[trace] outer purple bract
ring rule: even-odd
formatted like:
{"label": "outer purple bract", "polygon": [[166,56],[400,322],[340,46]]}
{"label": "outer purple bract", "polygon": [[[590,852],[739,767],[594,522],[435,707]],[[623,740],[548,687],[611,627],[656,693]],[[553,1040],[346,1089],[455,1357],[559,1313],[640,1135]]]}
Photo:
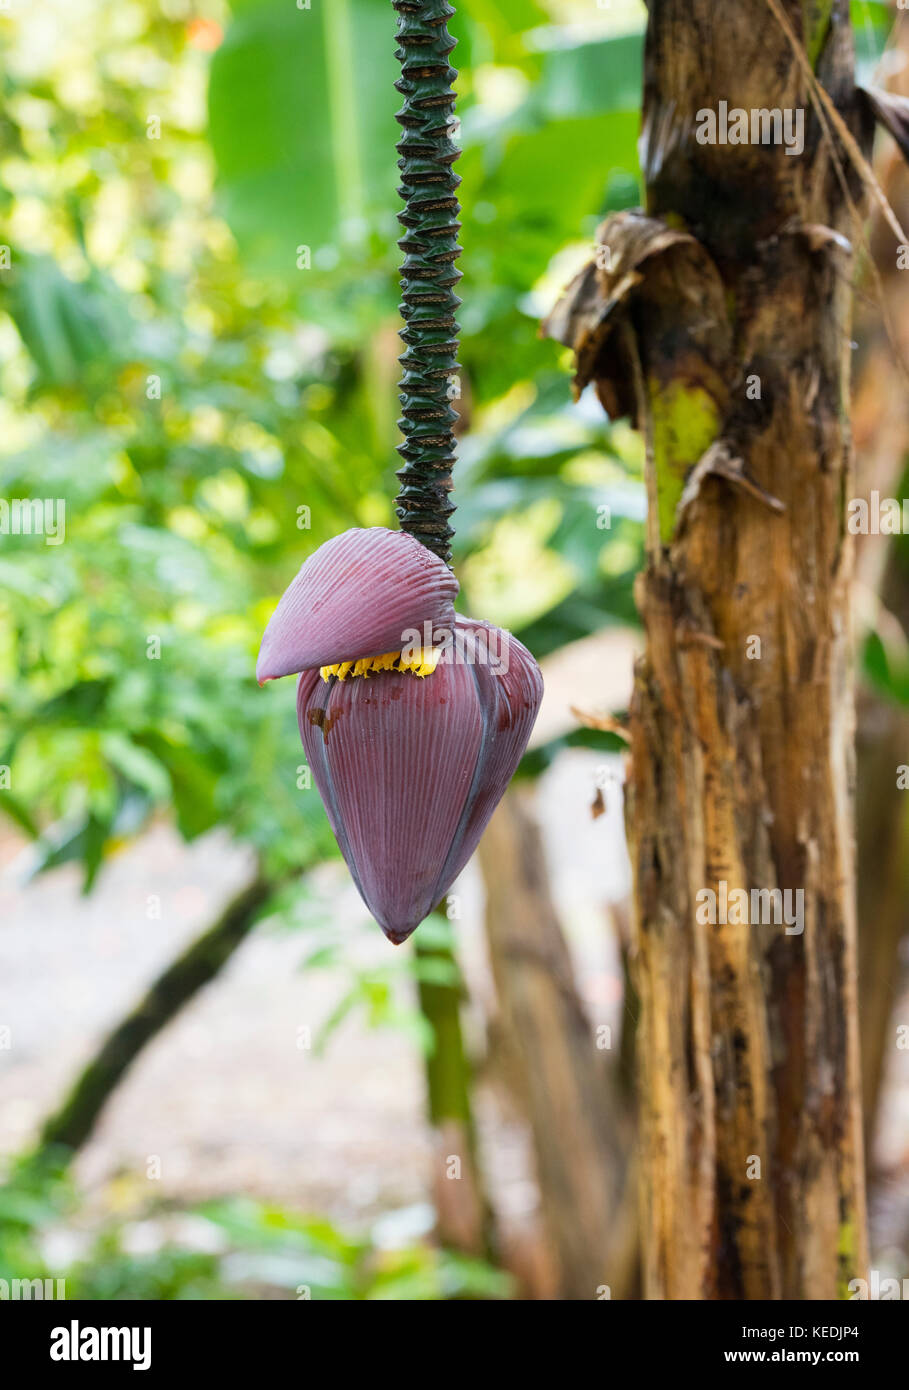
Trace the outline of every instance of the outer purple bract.
{"label": "outer purple bract", "polygon": [[369,657],[401,648],[406,630],[421,629],[424,620],[449,626],[454,619],[453,602],[460,586],[447,565],[409,534],[376,528],[350,530],[324,543],[306,561],[282,597],[265,631],[256,668],[258,683],[356,657]]}
{"label": "outer purple bract", "polygon": [[490,626],[458,618],[456,630],[469,659],[443,661],[432,675],[421,679],[407,672],[381,672],[367,679],[323,682],[318,672],[303,672],[298,686],[298,716],[305,751],[339,845],[366,904],[391,941],[401,943],[439,902],[472,854],[527,745],[542,695],[542,679],[535,661],[520,643],[508,639],[508,671],[499,675],[476,659],[475,633]]}
{"label": "outer purple bract", "polygon": [[[516,639],[487,623],[454,616],[442,585],[430,586],[430,606],[402,623],[403,599],[387,573],[345,568],[338,590],[320,573],[319,608],[312,614],[298,596],[311,594],[306,568],[326,553],[325,545],[306,564],[282,600],[263,641],[259,671],[268,647],[264,678],[293,669],[297,654],[317,652],[324,666],[401,648],[406,629],[422,631],[424,622],[448,628],[450,639],[436,670],[422,678],[406,670],[374,670],[363,676],[324,679],[318,669],[302,669],[298,687],[298,713],[303,746],[339,846],[365,903],[392,943],[402,943],[443,897],[472,854],[527,745],[543,693],[542,675],[531,654]],[[332,641],[324,625],[327,608],[339,624],[366,633],[361,648]],[[338,540],[365,537],[375,564],[375,533],[353,531]],[[374,595],[393,593],[394,614],[382,613]],[[397,548],[378,549],[384,565],[396,565]],[[360,577],[355,601],[347,577],[352,571]],[[425,552],[448,576],[451,586],[457,584],[440,559]],[[319,628],[318,641],[306,628],[310,621]],[[297,585],[293,609],[284,603]],[[386,622],[396,630],[389,642]],[[278,636],[271,630],[280,615]],[[445,602],[452,615],[445,621]]]}

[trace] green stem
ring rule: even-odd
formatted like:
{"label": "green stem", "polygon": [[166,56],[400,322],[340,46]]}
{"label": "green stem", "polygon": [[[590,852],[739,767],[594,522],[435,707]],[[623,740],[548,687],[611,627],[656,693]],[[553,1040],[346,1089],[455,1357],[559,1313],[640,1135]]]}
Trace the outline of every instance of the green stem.
{"label": "green stem", "polygon": [[429,1118],[435,1126],[454,1119],[472,1128],[469,1069],[464,1048],[460,1017],[460,1009],[462,989],[457,963],[451,945],[434,942],[428,946],[423,935],[416,937],[415,945],[418,964],[430,969],[441,968],[440,973],[457,973],[457,979],[447,984],[426,978],[422,972],[418,987],[421,1011],[432,1031],[433,1045],[426,1064]]}
{"label": "green stem", "polygon": [[484,1198],[477,1157],[475,1127],[471,1099],[472,1077],[462,1032],[460,1011],[464,988],[453,947],[450,928],[442,911],[437,910],[415,941],[420,1008],[431,1032],[431,1048],[426,1060],[427,1108],[436,1143],[433,1180],[440,1241],[450,1248],[489,1256],[492,1252],[491,1215]]}

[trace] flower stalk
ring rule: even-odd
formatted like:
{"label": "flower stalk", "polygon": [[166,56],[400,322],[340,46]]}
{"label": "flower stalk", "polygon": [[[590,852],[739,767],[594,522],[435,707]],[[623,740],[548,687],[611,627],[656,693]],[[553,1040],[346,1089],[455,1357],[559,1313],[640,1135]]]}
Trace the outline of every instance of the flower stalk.
{"label": "flower stalk", "polygon": [[352,529],[323,544],[310,556],[279,602],[264,635],[256,667],[259,683],[298,672],[298,720],[306,757],[342,854],[367,907],[393,943],[401,944],[443,898],[472,853],[525,750],[542,698],[542,676],[530,652],[500,629],[454,612],[458,583],[451,569],[451,482],[456,414],[451,404],[457,349],[458,215],[453,81],[457,74],[447,61],[454,44],[445,23],[455,10],[444,0],[392,0],[398,17],[402,137],[397,146],[402,177],[402,292],[403,342],[401,485],[396,508],[402,530]]}
{"label": "flower stalk", "polygon": [[455,95],[451,86],[458,73],[447,61],[456,41],[448,33],[446,20],[456,12],[446,0],[392,0],[398,14],[397,53],[403,74],[395,85],[405,101],[396,117],[404,132],[397,145],[402,181],[398,191],[406,205],[398,217],[406,230],[398,244],[404,255],[401,272],[404,354],[399,358],[404,374],[399,384],[402,416],[398,423],[405,440],[398,448],[405,465],[396,473],[401,483],[395,509],[402,528],[446,562],[451,562],[451,476],[455,447],[453,428],[458,416],[451,403],[456,394],[458,327],[455,315],[461,301],[454,290],[462,274],[456,267],[459,202],[455,193],[460,182],[452,167],[461,152],[453,139]]}

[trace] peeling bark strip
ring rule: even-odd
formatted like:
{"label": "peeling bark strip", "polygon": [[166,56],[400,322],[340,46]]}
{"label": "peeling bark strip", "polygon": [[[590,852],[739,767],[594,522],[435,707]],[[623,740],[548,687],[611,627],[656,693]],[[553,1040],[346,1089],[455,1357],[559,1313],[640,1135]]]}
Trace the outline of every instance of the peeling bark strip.
{"label": "peeling bark strip", "polygon": [[[577,388],[592,380],[609,414],[629,413],[649,436],[648,497],[659,513],[636,594],[648,641],[635,676],[627,821],[635,879],[640,1076],[642,1224],[647,1295],[652,1298],[835,1298],[865,1268],[866,1248],[856,1001],[853,800],[853,697],[849,649],[850,552],[844,527],[852,464],[847,426],[852,237],[849,206],[862,202],[862,188],[842,147],[833,154],[816,116],[804,70],[765,0],[649,0],[642,143],[648,210],[610,218],[598,232],[603,249],[567,292],[546,331],[577,349]],[[855,91],[848,5],[785,2],[785,11],[828,95],[863,148],[868,146],[868,108]],[[783,145],[697,143],[697,113],[722,99],[744,109],[805,110],[805,152],[789,158]],[[805,933],[787,936],[784,926],[700,923],[696,895],[724,881],[732,889],[805,889]]]}

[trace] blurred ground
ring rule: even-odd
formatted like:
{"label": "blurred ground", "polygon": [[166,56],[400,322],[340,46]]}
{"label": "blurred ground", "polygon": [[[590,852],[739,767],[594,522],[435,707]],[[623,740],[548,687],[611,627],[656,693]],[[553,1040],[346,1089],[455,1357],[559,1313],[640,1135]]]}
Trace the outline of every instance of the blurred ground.
{"label": "blurred ground", "polygon": [[[92,1198],[113,1180],[125,1205],[150,1197],[188,1200],[243,1191],[352,1223],[425,1203],[430,1154],[420,1058],[410,1036],[394,1028],[370,1030],[359,1012],[333,1033],[323,1057],[297,1045],[302,1028],[317,1031],[349,983],[343,970],[302,971],[308,932],[261,923],[218,977],[147,1049],[114,1096],[75,1170]],[[0,969],[3,1023],[10,1029],[10,1048],[0,1051],[0,1154],[20,1151],[105,1035],[163,967],[210,922],[220,904],[248,878],[250,864],[218,833],[186,847],[169,827],[160,823],[109,863],[90,898],[80,897],[77,867],[60,869],[23,886],[29,851],[11,835],[0,841]],[[604,879],[619,897],[627,882],[616,791],[607,793],[608,813],[594,823],[589,811],[601,758],[579,751],[565,753],[542,780],[539,803],[552,862],[554,888],[570,922],[581,984],[597,1022],[616,1022],[621,995],[617,961],[609,946],[600,902]],[[532,1172],[524,1130],[484,1094],[480,1103],[481,1140],[497,1202],[518,1220],[536,1206]],[[387,965],[391,948],[367,918],[341,864],[329,864],[315,875],[316,893],[331,914],[348,959],[363,967]],[[473,1001],[467,1029],[477,1041],[491,993],[483,943],[481,884],[472,866],[461,879],[460,950]],[[160,1158],[160,1179],[145,1177],[152,1156]],[[160,898],[160,920],[148,920],[148,903]]]}
{"label": "blurred ground", "polygon": [[[342,969],[305,972],[300,965],[311,945],[306,930],[264,924],[256,928],[219,977],[155,1040],[119,1088],[76,1166],[89,1206],[131,1212],[152,1198],[186,1203],[218,1195],[246,1193],[358,1226],[391,1219],[405,1235],[418,1236],[432,1223],[427,1201],[430,1154],[420,1057],[409,1034],[395,1028],[369,1029],[358,1011],[333,1034],[323,1057],[297,1045],[302,1028],[317,1031],[350,982]],[[0,1155],[19,1152],[104,1036],[159,971],[212,920],[222,902],[249,877],[250,864],[218,833],[186,846],[166,824],[159,824],[109,863],[91,898],[80,897],[78,869],[62,868],[23,887],[29,852],[12,834],[0,840],[0,1024],[10,1028],[9,1048],[0,1048]],[[606,927],[605,902],[623,900],[628,870],[622,837],[619,758],[608,760],[606,814],[593,821],[589,809],[604,759],[575,749],[564,753],[540,780],[538,801],[555,897],[569,932],[581,988],[593,1022],[617,1024],[622,1003],[618,960]],[[876,1249],[896,1267],[902,1265],[909,1214],[909,1083],[896,1055],[887,1083],[876,1160],[882,1174],[872,1206]],[[480,1087],[478,1105],[483,1158],[496,1206],[516,1230],[533,1220],[537,1200],[527,1136],[516,1117],[505,1115],[489,1088]],[[341,864],[328,864],[314,876],[316,917],[321,902],[343,944],[344,959],[363,967],[387,965],[391,948],[369,922]],[[477,1045],[493,1002],[483,941],[481,883],[472,865],[459,883],[463,907],[457,940],[472,994],[467,1033]],[[146,1177],[151,1157],[160,1158],[160,1179]],[[160,920],[148,920],[148,903],[160,898]],[[909,1017],[909,996],[903,995],[896,1019]]]}

